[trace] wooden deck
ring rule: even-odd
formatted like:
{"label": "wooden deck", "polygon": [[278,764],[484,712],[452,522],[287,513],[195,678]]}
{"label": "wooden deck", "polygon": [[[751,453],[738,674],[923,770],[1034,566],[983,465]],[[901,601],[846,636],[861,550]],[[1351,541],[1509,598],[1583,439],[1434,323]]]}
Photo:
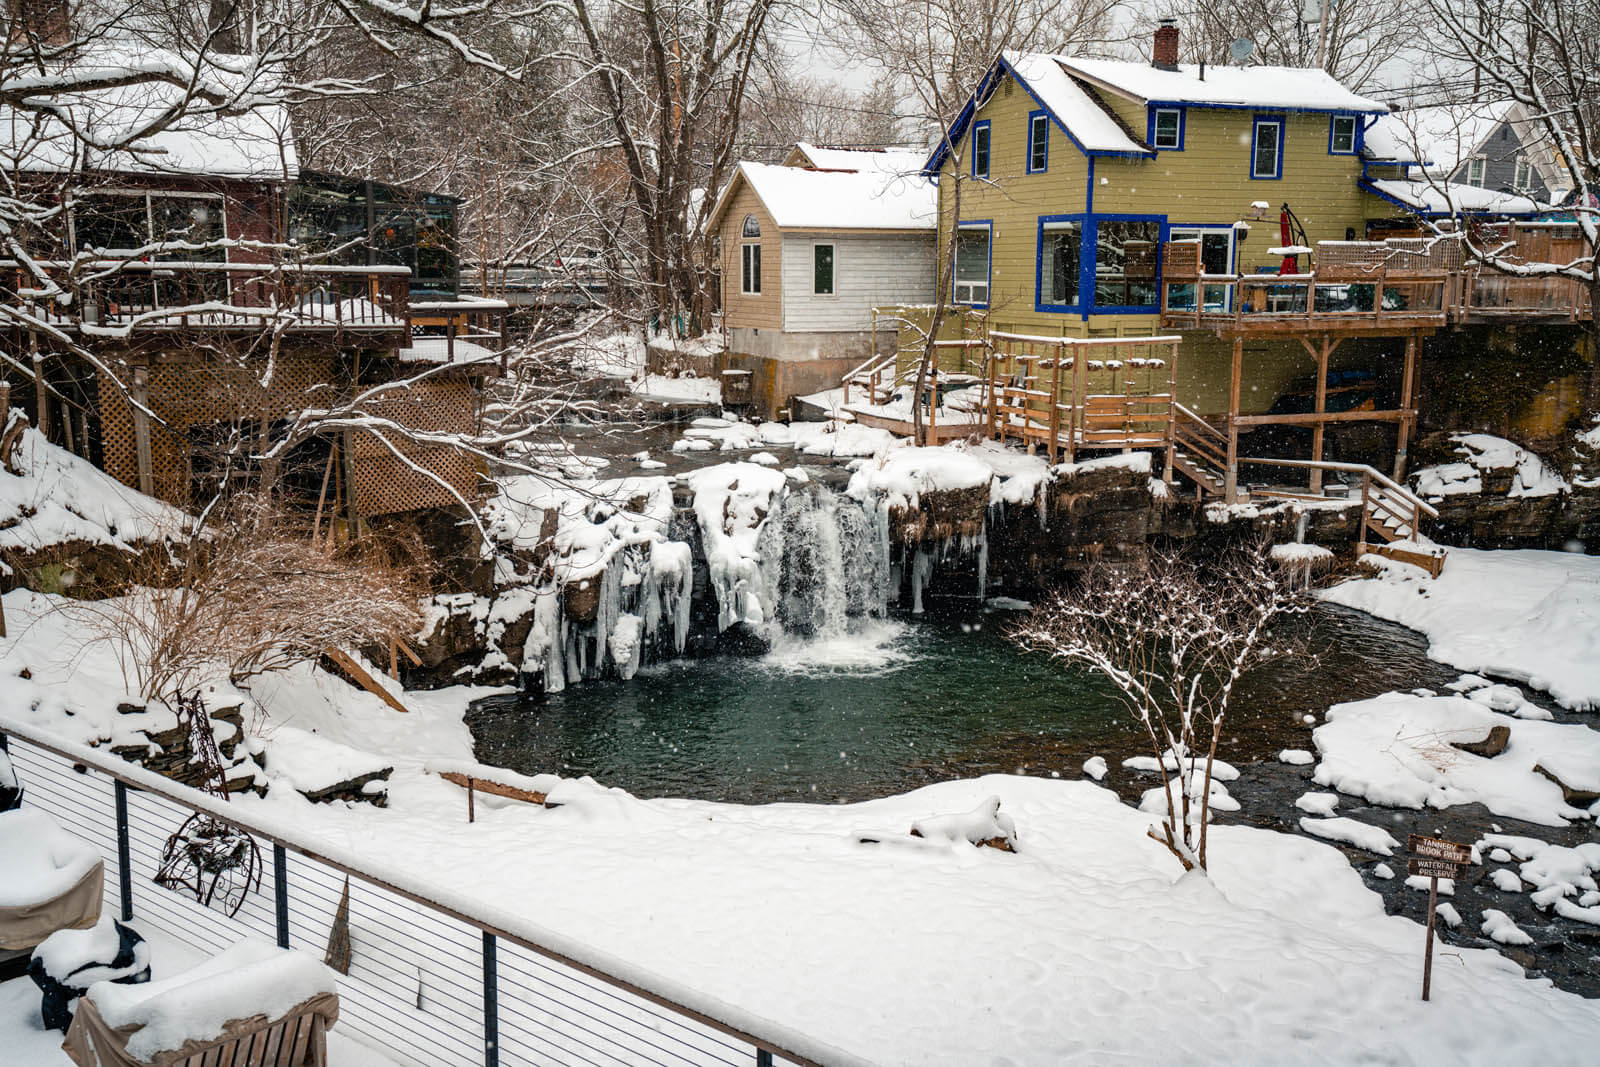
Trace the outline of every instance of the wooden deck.
{"label": "wooden deck", "polygon": [[[1222,338],[1330,334],[1340,337],[1418,335],[1454,325],[1502,323],[1557,324],[1591,321],[1593,313],[1586,288],[1574,278],[1510,274],[1463,259],[1463,245],[1456,240],[1408,238],[1374,242],[1321,242],[1315,247],[1313,271],[1292,274],[1214,275],[1202,273],[1198,241],[1169,242],[1163,249],[1161,320],[1164,328],[1211,329]],[[1510,226],[1505,238],[1514,264],[1568,263],[1579,254],[1572,237],[1551,226]]]}

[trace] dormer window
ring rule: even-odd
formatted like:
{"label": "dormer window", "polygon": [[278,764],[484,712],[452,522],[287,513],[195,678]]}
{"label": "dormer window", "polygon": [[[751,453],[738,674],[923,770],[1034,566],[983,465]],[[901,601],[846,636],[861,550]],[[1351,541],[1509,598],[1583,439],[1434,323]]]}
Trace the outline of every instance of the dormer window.
{"label": "dormer window", "polygon": [[1184,115],[1182,109],[1172,108],[1157,108],[1153,113],[1151,125],[1151,142],[1153,147],[1159,150],[1179,150],[1183,149]]}
{"label": "dormer window", "polygon": [[1334,115],[1330,121],[1329,154],[1354,154],[1356,150],[1356,141],[1357,119],[1352,115]]}

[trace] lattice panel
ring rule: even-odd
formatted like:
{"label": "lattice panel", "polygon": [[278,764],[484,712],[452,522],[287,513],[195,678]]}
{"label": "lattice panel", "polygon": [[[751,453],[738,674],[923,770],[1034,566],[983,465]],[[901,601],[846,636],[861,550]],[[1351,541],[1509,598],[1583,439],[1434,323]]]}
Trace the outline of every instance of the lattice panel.
{"label": "lattice panel", "polygon": [[[332,404],[338,397],[339,369],[333,352],[279,352],[266,387],[261,384],[268,366],[265,357],[226,363],[213,356],[202,361],[179,359],[158,361],[148,368],[145,404],[167,424],[150,423],[150,444],[153,492],[156,497],[181,506],[190,504],[191,457],[188,430],[220,422],[275,420],[308,406]],[[107,374],[99,376],[104,460],[107,471],[131,487],[140,485],[133,408]],[[123,372],[123,383],[132,386],[132,371]]]}
{"label": "lattice panel", "polygon": [[[350,435],[356,510],[363,515],[374,516],[428,508],[460,506],[456,496],[435,480],[413,469],[394,453],[389,444],[414,463],[443,479],[461,498],[471,501],[477,494],[479,476],[472,459],[446,446],[420,444],[392,433],[381,439],[370,431],[356,430]],[[450,433],[470,433],[474,414],[472,385],[464,379],[438,379],[410,386],[389,399],[363,405],[366,413],[412,429]]]}

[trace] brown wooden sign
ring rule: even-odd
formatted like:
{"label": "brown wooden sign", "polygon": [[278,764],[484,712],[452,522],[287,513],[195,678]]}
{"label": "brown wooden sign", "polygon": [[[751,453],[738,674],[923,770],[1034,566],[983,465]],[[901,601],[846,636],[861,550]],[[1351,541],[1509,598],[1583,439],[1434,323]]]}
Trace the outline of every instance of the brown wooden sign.
{"label": "brown wooden sign", "polygon": [[1408,848],[1413,854],[1407,865],[1410,875],[1428,877],[1429,891],[1425,953],[1422,989],[1422,1001],[1430,1000],[1431,960],[1436,915],[1438,878],[1454,879],[1459,876],[1461,868],[1471,862],[1471,846],[1442,839],[1413,834],[1409,836]]}
{"label": "brown wooden sign", "polygon": [[1413,834],[1408,838],[1408,850],[1419,859],[1435,860],[1458,865],[1465,865],[1471,863],[1471,846],[1436,838]]}

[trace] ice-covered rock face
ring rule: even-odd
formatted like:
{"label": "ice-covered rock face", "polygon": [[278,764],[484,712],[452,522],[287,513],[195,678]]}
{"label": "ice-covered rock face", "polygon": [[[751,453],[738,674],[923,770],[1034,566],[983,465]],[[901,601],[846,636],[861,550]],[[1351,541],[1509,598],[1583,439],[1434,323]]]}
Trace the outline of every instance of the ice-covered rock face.
{"label": "ice-covered rock face", "polygon": [[709,467],[689,476],[713,592],[718,602],[718,631],[742,623],[775,638],[780,632],[808,636],[835,635],[847,632],[852,618],[883,615],[889,596],[888,546],[859,503],[815,483],[798,481],[757,465],[745,463]]}

